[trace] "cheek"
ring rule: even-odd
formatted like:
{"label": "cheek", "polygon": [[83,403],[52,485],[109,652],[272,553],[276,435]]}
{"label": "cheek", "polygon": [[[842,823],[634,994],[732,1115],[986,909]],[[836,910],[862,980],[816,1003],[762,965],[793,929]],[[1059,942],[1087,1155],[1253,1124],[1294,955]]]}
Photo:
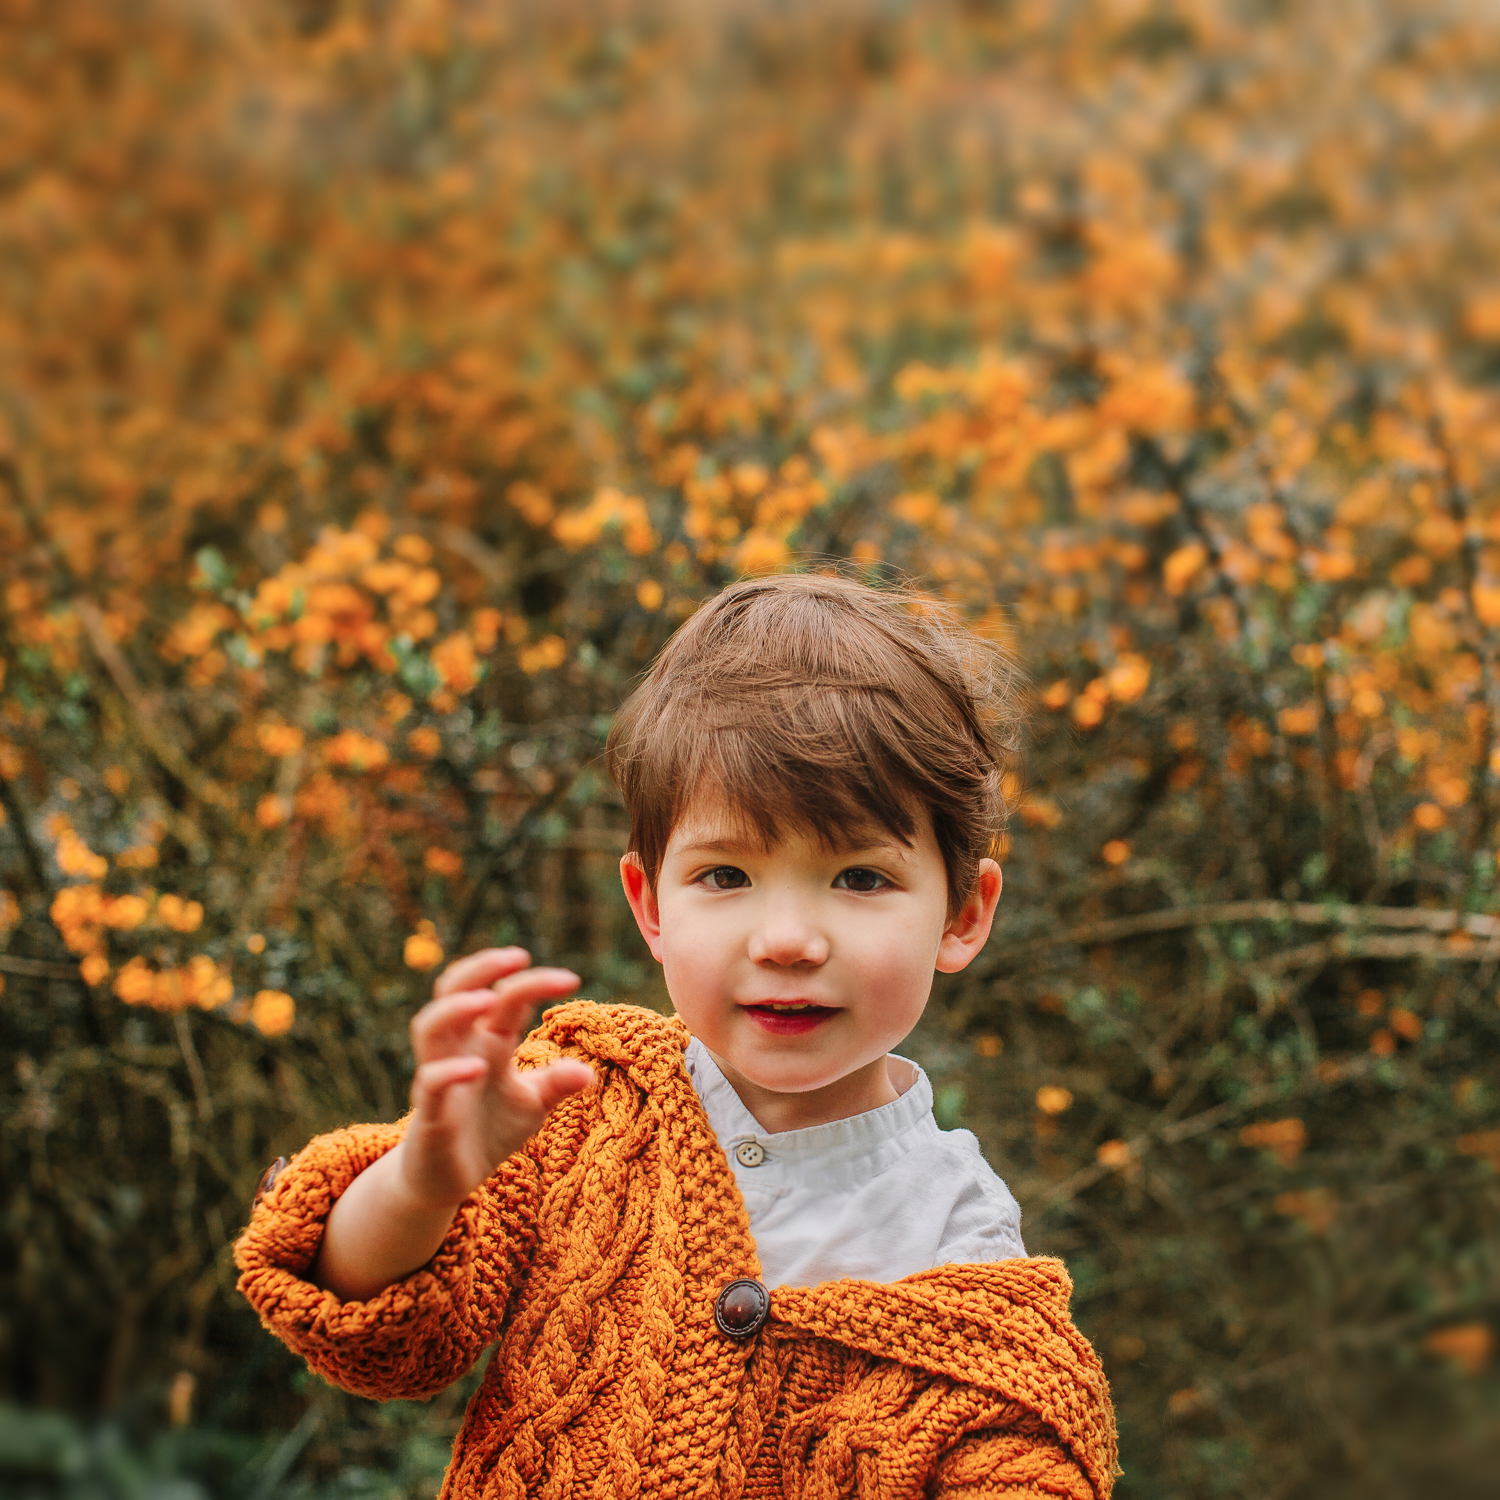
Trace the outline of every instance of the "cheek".
{"label": "cheek", "polygon": [[866,922],[846,938],[849,954],[859,974],[861,986],[870,997],[895,1006],[908,1002],[923,1005],[930,991],[943,925],[926,911],[914,911],[900,915],[883,914],[880,919]]}
{"label": "cheek", "polygon": [[672,911],[669,919],[664,912],[661,948],[664,975],[669,985],[700,986],[711,984],[722,974],[726,963],[725,936],[718,926],[689,908]]}

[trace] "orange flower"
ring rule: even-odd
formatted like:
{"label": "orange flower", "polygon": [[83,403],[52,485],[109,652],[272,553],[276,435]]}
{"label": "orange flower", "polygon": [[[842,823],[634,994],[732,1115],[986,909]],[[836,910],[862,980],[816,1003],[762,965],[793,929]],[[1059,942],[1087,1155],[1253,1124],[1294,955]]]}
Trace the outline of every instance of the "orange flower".
{"label": "orange flower", "polygon": [[1145,657],[1132,653],[1122,653],[1104,679],[1111,697],[1119,703],[1128,703],[1138,700],[1146,691],[1151,677],[1151,664]]}
{"label": "orange flower", "polygon": [[1086,690],[1073,700],[1071,714],[1073,720],[1080,728],[1091,729],[1097,726],[1105,717],[1105,702],[1100,695],[1091,693]]}
{"label": "orange flower", "polygon": [[1312,1233],[1322,1235],[1329,1229],[1337,1213],[1337,1200],[1331,1192],[1323,1187],[1305,1191],[1295,1191],[1278,1194],[1273,1201],[1274,1211],[1283,1215],[1301,1219]]}
{"label": "orange flower", "polygon": [[1207,549],[1200,542],[1191,542],[1177,549],[1167,557],[1163,565],[1163,583],[1169,594],[1178,595],[1183,593],[1203,569],[1208,559]]}
{"label": "orange flower", "polygon": [[271,829],[282,825],[289,819],[291,808],[286,798],[272,794],[265,794],[258,800],[255,816],[256,823],[263,829]]}
{"label": "orange flower", "polygon": [[562,665],[568,656],[566,644],[560,636],[550,635],[533,644],[522,648],[517,655],[518,664],[527,675],[535,675],[544,670],[554,669]]}
{"label": "orange flower", "polygon": [[1392,1031],[1405,1040],[1415,1042],[1423,1036],[1424,1026],[1420,1018],[1411,1011],[1394,1006],[1389,1013],[1388,1022]]}
{"label": "orange flower", "polygon": [[179,932],[189,933],[197,930],[201,925],[204,913],[202,905],[195,900],[185,901],[176,895],[168,894],[160,897],[157,903],[156,916],[161,923]]}
{"label": "orange flower", "polygon": [[397,538],[392,545],[392,549],[398,556],[418,565],[426,564],[433,557],[433,548],[426,539],[416,534],[408,533]]}
{"label": "orange flower", "polygon": [[1241,1143],[1250,1147],[1271,1152],[1283,1166],[1290,1165],[1306,1147],[1307,1135],[1305,1125],[1301,1119],[1294,1117],[1248,1125],[1238,1132]]}
{"label": "orange flower", "polygon": [[257,726],[257,737],[262,748],[270,757],[283,758],[295,754],[302,749],[305,737],[303,730],[298,727],[278,722],[267,722]]}
{"label": "orange flower", "polygon": [[1450,1360],[1459,1370],[1468,1375],[1477,1375],[1485,1368],[1493,1355],[1495,1339],[1492,1329],[1483,1322],[1471,1322],[1435,1330],[1427,1335],[1422,1341],[1425,1352]]}
{"label": "orange flower", "polygon": [[1320,705],[1316,702],[1309,702],[1304,704],[1280,710],[1277,717],[1278,726],[1283,734],[1294,736],[1312,734],[1316,729],[1321,710]]}
{"label": "orange flower", "polygon": [[[145,921],[149,911],[149,902],[140,894],[127,894],[105,901],[101,913],[104,925],[117,930],[129,930],[139,926]],[[201,906],[198,913],[201,920]]]}
{"label": "orange flower", "polygon": [[356,730],[343,730],[326,742],[323,748],[324,758],[329,764],[346,768],[357,773],[379,768],[389,761],[389,751],[384,743]]}
{"label": "orange flower", "polygon": [[474,642],[467,633],[459,631],[432,648],[431,661],[442,682],[455,693],[466,693],[476,685],[479,675],[479,666]]}
{"label": "orange flower", "polygon": [[65,874],[86,876],[89,880],[101,880],[108,872],[108,861],[102,856],[93,853],[80,837],[69,828],[58,840],[56,855],[57,863]]}
{"label": "orange flower", "polygon": [[1485,579],[1475,583],[1471,591],[1472,602],[1476,616],[1487,627],[1500,626],[1500,584],[1493,580]]}
{"label": "orange flower", "polygon": [[155,994],[156,976],[144,959],[137,956],[130,959],[121,970],[115,981],[114,990],[117,997],[128,1004],[150,1004]]}
{"label": "orange flower", "polygon": [[263,989],[256,993],[250,1005],[249,1020],[265,1036],[272,1037],[284,1034],[291,1028],[295,1018],[295,1003],[290,995],[277,990]]}
{"label": "orange flower", "polygon": [[423,863],[426,870],[446,878],[456,878],[462,874],[463,864],[461,856],[452,851],[436,847],[430,847],[425,851]]}
{"label": "orange flower", "polygon": [[444,950],[436,935],[436,929],[432,922],[425,919],[418,923],[417,930],[406,939],[404,947],[404,962],[410,967],[425,972],[437,966],[444,958]]}
{"label": "orange flower", "polygon": [[1446,825],[1446,816],[1442,808],[1433,802],[1423,802],[1413,810],[1412,821],[1420,829],[1427,832],[1436,832]]}
{"label": "orange flower", "polygon": [[1488,1160],[1496,1170],[1500,1172],[1500,1128],[1463,1135],[1457,1141],[1457,1148],[1461,1154]]}
{"label": "orange flower", "polygon": [[1051,828],[1058,826],[1063,820],[1062,812],[1053,799],[1045,797],[1036,797],[1023,802],[1019,810],[1019,814],[1023,822],[1033,826]]}

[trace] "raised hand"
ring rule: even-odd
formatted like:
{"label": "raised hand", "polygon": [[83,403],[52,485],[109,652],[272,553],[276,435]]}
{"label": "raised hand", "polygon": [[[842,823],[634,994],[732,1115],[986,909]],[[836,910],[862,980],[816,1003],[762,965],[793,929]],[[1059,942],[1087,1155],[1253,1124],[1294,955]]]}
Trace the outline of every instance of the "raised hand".
{"label": "raised hand", "polygon": [[524,1074],[515,1067],[514,1054],[535,1005],[571,994],[581,981],[563,968],[529,968],[529,955],[519,948],[485,950],[453,963],[436,982],[433,1000],[412,1019],[411,1033],[418,1064],[412,1087],[413,1113],[401,1142],[358,1176],[334,1206],[309,1278],[345,1300],[367,1299],[426,1263],[441,1245],[462,1201],[535,1132],[555,1103],[591,1085],[594,1072],[582,1061],[565,1058]]}
{"label": "raised hand", "polygon": [[584,1062],[562,1058],[544,1068],[520,1073],[512,1058],[535,1005],[569,995],[581,982],[576,974],[559,968],[529,968],[529,956],[519,948],[485,950],[456,962],[436,981],[433,1000],[412,1019],[411,1037],[418,1064],[412,1087],[413,1116],[399,1148],[402,1181],[413,1200],[453,1209],[538,1129],[553,1105],[593,1083],[593,1072]]}

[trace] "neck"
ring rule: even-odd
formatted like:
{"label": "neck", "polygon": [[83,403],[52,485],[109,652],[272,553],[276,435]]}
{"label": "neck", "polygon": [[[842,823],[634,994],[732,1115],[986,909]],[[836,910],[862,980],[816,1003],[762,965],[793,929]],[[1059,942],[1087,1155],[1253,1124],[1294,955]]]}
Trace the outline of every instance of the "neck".
{"label": "neck", "polygon": [[709,1053],[756,1122],[770,1135],[820,1125],[862,1114],[897,1100],[901,1092],[892,1082],[889,1056],[885,1056],[821,1088],[797,1093],[776,1092],[755,1084],[713,1052]]}

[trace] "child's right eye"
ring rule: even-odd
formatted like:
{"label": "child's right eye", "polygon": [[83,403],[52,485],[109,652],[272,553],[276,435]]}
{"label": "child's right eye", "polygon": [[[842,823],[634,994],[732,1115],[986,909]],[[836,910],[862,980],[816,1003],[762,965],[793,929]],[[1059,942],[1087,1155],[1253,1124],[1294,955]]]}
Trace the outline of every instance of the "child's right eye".
{"label": "child's right eye", "polygon": [[721,866],[707,871],[700,879],[712,890],[730,890],[743,888],[749,885],[748,875],[737,867]]}

